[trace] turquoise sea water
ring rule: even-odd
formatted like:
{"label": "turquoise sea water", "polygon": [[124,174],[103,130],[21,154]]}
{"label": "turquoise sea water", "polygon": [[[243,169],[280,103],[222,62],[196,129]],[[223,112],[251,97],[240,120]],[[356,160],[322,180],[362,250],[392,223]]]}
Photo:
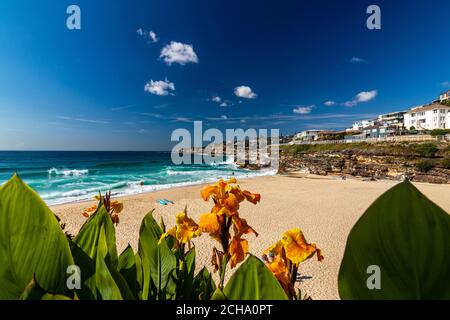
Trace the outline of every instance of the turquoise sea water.
{"label": "turquoise sea water", "polygon": [[15,172],[38,193],[49,205],[92,199],[99,191],[103,193],[111,189],[113,196],[133,194],[150,191],[205,182],[215,181],[219,178],[238,177],[246,177],[271,174],[267,171],[252,171],[239,169],[231,162],[227,160],[210,165],[206,164],[173,165],[170,152],[95,152],[55,151],[25,151],[21,152],[9,151],[0,151],[0,184],[4,183]]}

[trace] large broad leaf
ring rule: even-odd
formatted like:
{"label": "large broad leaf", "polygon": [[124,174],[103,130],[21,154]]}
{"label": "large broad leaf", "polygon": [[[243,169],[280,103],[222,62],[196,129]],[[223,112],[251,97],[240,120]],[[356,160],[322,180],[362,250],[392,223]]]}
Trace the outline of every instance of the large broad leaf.
{"label": "large broad leaf", "polygon": [[138,296],[137,268],[136,263],[136,257],[131,246],[129,244],[126,249],[123,251],[119,257],[119,262],[118,269],[120,273],[127,282],[128,286],[135,296]]}
{"label": "large broad leaf", "polygon": [[70,247],[75,264],[80,268],[80,276],[82,285],[80,289],[74,289],[78,297],[83,300],[93,300],[97,299],[97,291],[95,283],[95,268],[96,270],[95,260],[90,258],[74,241],[70,241]]}
{"label": "large broad leaf", "polygon": [[212,277],[210,273],[205,266],[201,271],[195,276],[193,286],[194,295],[193,299],[204,300],[209,300],[213,294],[216,289],[216,286]]}
{"label": "large broad leaf", "polygon": [[34,276],[32,280],[30,283],[29,283],[20,297],[21,300],[73,300],[69,297],[64,295],[58,294],[54,294],[46,292],[37,282]]}
{"label": "large broad leaf", "polygon": [[99,238],[97,242],[98,246],[96,253],[96,258],[95,262],[96,266],[96,271],[94,276],[95,280],[95,284],[100,296],[104,300],[119,300],[123,299],[121,291],[113,276],[111,267],[107,267],[112,265],[111,259],[109,255],[104,226],[100,230]]}
{"label": "large broad leaf", "polygon": [[78,294],[82,298],[89,298],[109,300],[122,299],[136,299],[126,281],[118,270],[118,259],[116,245],[115,229],[111,219],[105,208],[101,205],[98,209],[85,223],[76,237],[71,247],[74,257],[81,270],[83,286]]}
{"label": "large broad leaf", "polygon": [[182,273],[181,278],[182,276],[182,289],[181,287],[182,294],[181,299],[188,300],[192,300],[194,297],[194,284],[195,266],[195,262],[196,252],[194,246],[184,257]]}
{"label": "large broad leaf", "polygon": [[223,293],[228,299],[235,300],[287,300],[288,298],[278,281],[271,272],[260,259],[252,255],[249,255],[245,262],[236,270],[224,288]]}
{"label": "large broad leaf", "polygon": [[347,243],[339,274],[339,291],[341,299],[450,299],[450,216],[422,194],[410,182],[403,182],[392,188],[376,200],[367,210],[355,225],[348,236]]}
{"label": "large broad leaf", "polygon": [[37,194],[15,174],[11,179],[0,188],[0,299],[18,299],[34,275],[44,289],[49,292],[65,294],[70,294],[66,287],[67,267],[74,264],[66,237],[54,215]]}
{"label": "large broad leaf", "polygon": [[74,242],[93,260],[97,255],[96,251],[98,246],[100,231],[103,227],[105,232],[105,240],[107,244],[109,255],[112,263],[116,268],[118,264],[118,256],[117,252],[115,230],[114,225],[110,216],[102,204],[100,205],[96,212],[84,223],[76,237],[74,238]]}
{"label": "large broad leaf", "polygon": [[136,293],[136,297],[140,300],[142,300],[143,284],[143,272],[141,259],[138,252],[135,254],[136,274],[136,280],[137,284]]}
{"label": "large broad leaf", "polygon": [[[175,294],[175,285],[173,278],[177,260],[164,239],[160,242],[162,231],[160,227],[154,219],[150,211],[143,219],[140,230],[139,247],[138,251],[141,259],[143,273],[142,276],[143,280],[142,299],[146,300],[155,295],[159,299],[165,299],[169,296]],[[154,293],[151,287],[154,287]]]}

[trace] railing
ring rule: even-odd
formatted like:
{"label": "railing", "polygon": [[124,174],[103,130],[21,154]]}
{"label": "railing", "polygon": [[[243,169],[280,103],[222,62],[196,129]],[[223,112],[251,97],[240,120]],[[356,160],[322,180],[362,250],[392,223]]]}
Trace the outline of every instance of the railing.
{"label": "railing", "polygon": [[411,142],[434,141],[450,141],[450,136],[442,136],[420,135],[409,135],[405,136],[397,136],[374,138],[361,138],[351,139],[333,140],[311,141],[293,141],[289,143],[290,145],[297,144],[334,144],[357,143],[365,142],[370,143],[395,142]]}

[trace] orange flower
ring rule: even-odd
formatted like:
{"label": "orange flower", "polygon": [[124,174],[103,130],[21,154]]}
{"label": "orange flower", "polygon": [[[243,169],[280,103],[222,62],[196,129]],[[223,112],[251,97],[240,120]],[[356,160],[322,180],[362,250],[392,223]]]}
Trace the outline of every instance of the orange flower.
{"label": "orange flower", "polygon": [[202,232],[211,233],[216,233],[220,232],[220,225],[219,220],[216,214],[212,213],[209,213],[201,215],[199,223],[199,226]]}
{"label": "orange flower", "polygon": [[296,297],[294,285],[296,280],[298,269],[298,265],[315,254],[316,254],[320,262],[323,258],[320,249],[316,248],[316,244],[308,244],[299,228],[295,228],[284,233],[283,238],[267,249],[263,252],[263,259],[270,270],[278,280],[287,294],[291,299],[295,299]]}
{"label": "orange flower", "polygon": [[123,211],[123,203],[122,203],[118,201],[114,200],[115,201],[111,201],[110,206],[110,212],[113,213],[113,212],[117,214]]}
{"label": "orange flower", "polygon": [[291,275],[287,266],[284,260],[280,257],[277,257],[271,262],[265,264],[277,279],[289,297],[295,296],[295,290],[294,286],[291,281]]}
{"label": "orange flower", "polygon": [[232,217],[232,219],[235,236],[238,237],[245,234],[254,233],[258,237],[258,233],[251,227],[250,227],[245,219],[241,218],[237,215],[236,215]]}
{"label": "orange flower", "polygon": [[[246,234],[253,233],[257,235],[256,231],[247,224],[246,220],[239,217],[239,213],[240,203],[246,199],[255,204],[260,201],[260,195],[241,190],[236,184],[236,179],[232,178],[226,181],[222,179],[213,185],[203,187],[201,191],[201,197],[207,202],[211,197],[215,203],[210,213],[207,213],[201,216],[199,224],[201,230],[210,234],[210,236],[221,244],[222,248],[221,255],[226,255],[229,262],[232,268],[245,259],[248,249],[248,242],[241,237]],[[213,258],[215,269],[217,269],[217,254]],[[230,235],[230,229],[233,224],[234,235]],[[222,269],[221,264],[218,269]],[[232,239],[231,243],[228,241]]]}
{"label": "orange flower", "polygon": [[[123,211],[123,203],[120,202],[115,200],[111,202],[110,193],[111,192],[107,192],[104,197],[100,194],[95,196],[94,198],[100,202],[105,208],[108,212],[113,222],[113,223],[118,224],[119,222],[119,213]],[[82,212],[83,216],[87,217],[87,218],[91,215],[96,212],[97,208],[98,208],[97,205],[90,206],[92,207],[87,208]]]}
{"label": "orange flower", "polygon": [[302,232],[297,228],[295,228],[286,232],[283,236],[281,242],[285,250],[287,258],[297,265],[306,260],[312,257],[316,252],[319,261],[324,260],[320,250],[316,246],[315,244],[308,244]]}
{"label": "orange flower", "polygon": [[191,239],[201,235],[201,231],[199,227],[194,220],[188,217],[186,209],[182,212],[176,216],[176,226],[170,229],[161,236],[160,241],[164,238],[169,235],[176,238],[178,244],[183,244],[188,243]]}
{"label": "orange flower", "polygon": [[87,218],[91,216],[89,215],[92,215],[97,209],[97,205],[94,205],[90,207],[83,210],[82,215],[86,217]]}
{"label": "orange flower", "polygon": [[236,237],[234,237],[229,247],[228,253],[229,257],[231,268],[234,268],[236,265],[244,260],[246,255],[248,252],[248,242],[247,240]]}

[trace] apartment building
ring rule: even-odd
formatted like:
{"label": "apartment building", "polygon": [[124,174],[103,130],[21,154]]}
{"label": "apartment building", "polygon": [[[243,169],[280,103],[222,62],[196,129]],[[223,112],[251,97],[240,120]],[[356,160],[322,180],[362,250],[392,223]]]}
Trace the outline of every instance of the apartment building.
{"label": "apartment building", "polygon": [[438,104],[433,104],[414,108],[404,114],[404,125],[406,129],[414,128],[418,130],[446,129],[450,128],[450,107]]}

